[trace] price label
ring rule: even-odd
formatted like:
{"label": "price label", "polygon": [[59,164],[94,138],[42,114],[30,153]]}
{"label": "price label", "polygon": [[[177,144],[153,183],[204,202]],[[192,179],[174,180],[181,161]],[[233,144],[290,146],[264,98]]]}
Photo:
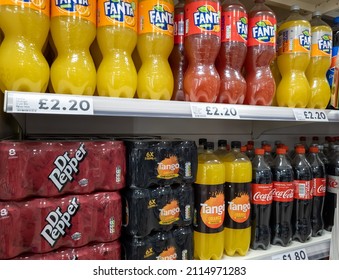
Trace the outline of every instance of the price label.
{"label": "price label", "polygon": [[93,101],[92,97],[84,96],[63,95],[51,94],[14,93],[12,96],[13,98],[13,113],[29,113],[52,114],[62,114],[85,115],[93,115]]}
{"label": "price label", "polygon": [[191,103],[191,109],[192,117],[195,118],[201,118],[222,119],[238,119],[240,118],[239,114],[237,110],[234,106],[222,104],[201,104]]}
{"label": "price label", "polygon": [[311,121],[328,122],[328,119],[327,114],[325,110],[319,110],[297,109],[293,109],[294,115],[295,115],[295,119],[299,121]]}
{"label": "price label", "polygon": [[292,251],[281,254],[276,255],[272,256],[272,259],[275,260],[308,260],[308,257],[305,249],[300,249],[298,250]]}

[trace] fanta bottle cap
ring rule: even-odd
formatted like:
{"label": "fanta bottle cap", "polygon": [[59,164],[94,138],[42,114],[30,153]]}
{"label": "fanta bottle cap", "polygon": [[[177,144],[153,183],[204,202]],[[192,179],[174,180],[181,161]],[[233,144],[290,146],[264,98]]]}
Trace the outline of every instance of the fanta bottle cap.
{"label": "fanta bottle cap", "polygon": [[300,10],[300,9],[299,5],[292,5],[290,9],[290,11],[296,11]]}
{"label": "fanta bottle cap", "polygon": [[339,17],[335,17],[334,20],[334,24],[338,24],[339,22]]}

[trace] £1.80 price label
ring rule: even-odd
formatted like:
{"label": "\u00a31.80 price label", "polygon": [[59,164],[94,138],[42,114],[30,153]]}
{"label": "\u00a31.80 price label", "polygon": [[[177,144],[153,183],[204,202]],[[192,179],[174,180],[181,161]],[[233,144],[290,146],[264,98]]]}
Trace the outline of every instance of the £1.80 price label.
{"label": "\u00a31.80 price label", "polygon": [[272,256],[272,259],[275,260],[308,260],[308,257],[305,249],[300,249],[298,250],[292,251],[281,254],[276,255]]}
{"label": "\u00a31.80 price label", "polygon": [[327,122],[328,120],[328,118],[325,110],[298,109],[293,109],[294,115],[295,115],[295,119],[299,121],[310,121]]}
{"label": "\u00a31.80 price label", "polygon": [[192,103],[190,104],[191,108],[192,117],[195,118],[202,118],[221,119],[239,119],[240,117],[238,112],[236,108],[233,106],[222,104],[202,104]]}
{"label": "\u00a31.80 price label", "polygon": [[86,115],[93,115],[93,101],[92,97],[84,96],[63,95],[51,94],[26,94],[19,93],[13,95],[13,113],[30,113],[53,114],[63,114]]}

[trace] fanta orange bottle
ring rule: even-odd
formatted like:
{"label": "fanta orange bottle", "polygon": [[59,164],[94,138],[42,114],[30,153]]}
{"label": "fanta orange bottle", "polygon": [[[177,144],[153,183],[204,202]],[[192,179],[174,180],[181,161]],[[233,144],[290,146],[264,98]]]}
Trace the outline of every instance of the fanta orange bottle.
{"label": "fanta orange bottle", "polygon": [[174,17],[173,13],[174,9],[173,0],[140,0],[139,5],[138,38],[137,43],[138,53],[141,59],[142,63],[141,67],[138,73],[137,90],[137,95],[139,98],[152,99],[157,99],[170,100],[173,93],[174,81],[172,72],[168,60],[168,58],[174,46],[173,29],[173,25]]}
{"label": "fanta orange bottle", "polygon": [[56,93],[74,94],[83,95],[93,95],[96,87],[96,71],[94,63],[89,50],[90,46],[96,35],[96,0],[57,0],[51,2],[51,35],[57,51],[57,56],[51,67],[51,83],[53,88]]}
{"label": "fanta orange bottle", "polygon": [[131,55],[137,43],[137,0],[131,0],[111,1],[109,0],[98,0],[98,7],[97,38],[98,44],[103,55],[103,59],[97,71],[97,88],[99,96],[124,97],[133,98],[137,87],[137,73]]}
{"label": "fanta orange bottle", "polygon": [[42,52],[42,49],[47,39],[49,29],[50,17],[50,5],[49,0],[20,0],[16,1],[10,0],[0,0],[0,28],[4,34],[4,39],[0,46],[0,91],[11,90],[37,92],[45,92],[49,81],[49,66]]}

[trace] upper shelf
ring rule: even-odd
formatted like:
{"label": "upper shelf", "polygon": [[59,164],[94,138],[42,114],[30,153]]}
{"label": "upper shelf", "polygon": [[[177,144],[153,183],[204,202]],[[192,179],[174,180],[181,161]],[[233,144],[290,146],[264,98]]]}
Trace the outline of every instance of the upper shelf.
{"label": "upper shelf", "polygon": [[288,121],[335,122],[339,122],[339,111],[333,110],[300,109],[281,107],[223,104],[171,101],[138,99],[119,98],[91,96],[82,96],[58,94],[36,93],[5,91],[4,111],[8,113],[18,114],[38,114],[104,116],[115,116],[165,118],[224,119],[250,120]]}

